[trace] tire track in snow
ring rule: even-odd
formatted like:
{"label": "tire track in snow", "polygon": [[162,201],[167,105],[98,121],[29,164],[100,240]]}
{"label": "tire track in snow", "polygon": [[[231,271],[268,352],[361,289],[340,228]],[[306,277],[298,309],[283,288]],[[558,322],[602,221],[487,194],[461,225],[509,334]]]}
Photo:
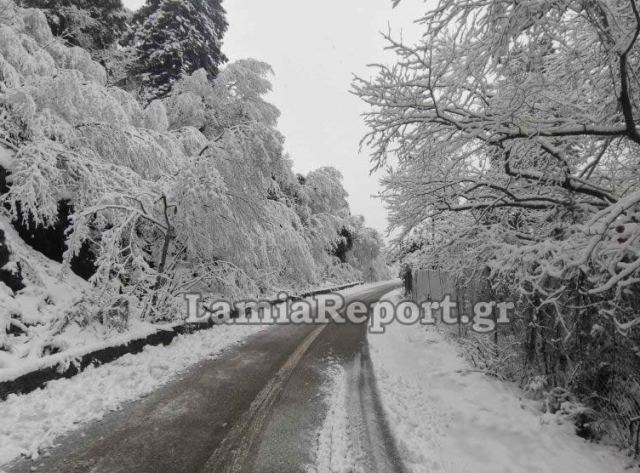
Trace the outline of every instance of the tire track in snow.
{"label": "tire track in snow", "polygon": [[266,421],[274,404],[277,400],[283,386],[287,382],[295,368],[313,343],[324,330],[326,326],[319,326],[308,335],[268,384],[264,387],[238,422],[219,446],[201,471],[203,473],[238,473],[244,470],[248,459],[248,455],[259,439]]}
{"label": "tire track in snow", "polygon": [[341,364],[338,360],[333,360],[326,372],[329,379],[325,385],[327,415],[318,434],[318,439],[315,451],[315,464],[308,466],[307,471],[311,473],[404,473],[404,467],[387,423],[378,392],[366,342],[350,362]]}

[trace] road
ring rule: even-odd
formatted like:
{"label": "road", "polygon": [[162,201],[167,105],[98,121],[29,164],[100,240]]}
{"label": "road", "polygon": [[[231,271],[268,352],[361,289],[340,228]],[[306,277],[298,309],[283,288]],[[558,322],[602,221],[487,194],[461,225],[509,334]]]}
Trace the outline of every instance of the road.
{"label": "road", "polygon": [[[143,399],[127,404],[124,408],[61,438],[48,455],[33,461],[24,459],[9,466],[7,472],[106,473],[290,473],[305,471],[314,461],[315,436],[325,417],[327,408],[322,396],[323,375],[329,363],[340,363],[348,373],[349,390],[348,401],[351,442],[362,451],[358,466],[363,472],[382,473],[403,472],[379,402],[367,347],[366,324],[329,324],[313,326],[290,325],[273,327],[250,338],[242,345],[213,360],[203,361],[175,380]],[[346,301],[357,299],[372,305],[399,283],[390,282],[349,292]]]}

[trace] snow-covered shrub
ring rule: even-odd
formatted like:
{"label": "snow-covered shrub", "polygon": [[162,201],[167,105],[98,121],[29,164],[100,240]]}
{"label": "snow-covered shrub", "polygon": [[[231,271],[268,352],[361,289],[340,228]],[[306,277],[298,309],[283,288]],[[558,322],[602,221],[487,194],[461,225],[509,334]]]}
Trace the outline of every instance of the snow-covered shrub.
{"label": "snow-covered shrub", "polygon": [[110,95],[116,99],[127,115],[130,124],[136,127],[142,127],[153,128],[146,125],[146,115],[136,98],[128,92],[118,87],[109,87],[108,90]]}
{"label": "snow-covered shrub", "polygon": [[200,97],[191,92],[183,92],[166,99],[167,106],[169,113],[168,117],[171,130],[186,127],[193,127],[199,129],[203,129],[205,122],[205,107]]}
{"label": "snow-covered shrub", "polygon": [[521,371],[520,356],[517,349],[517,341],[500,342],[496,345],[490,336],[474,334],[467,334],[469,335],[458,340],[461,347],[463,355],[471,362],[473,366],[487,374],[502,380],[520,380],[522,373]]}
{"label": "snow-covered shrub", "polygon": [[30,35],[43,47],[45,47],[54,40],[53,35],[49,26],[45,14],[39,9],[31,8],[29,9],[24,9],[19,13],[24,23],[24,31]]}
{"label": "snow-covered shrub", "polygon": [[22,36],[22,44],[24,48],[33,58],[37,66],[37,74],[41,76],[50,75],[55,73],[55,62],[51,56],[44,50],[40,48],[37,42],[29,36]]}
{"label": "snow-covered shrub", "polygon": [[212,85],[205,70],[203,69],[199,69],[191,74],[183,76],[180,81],[177,82],[173,89],[174,94],[186,93],[190,93],[202,99],[207,99],[214,93]]}
{"label": "snow-covered shrub", "polygon": [[26,28],[23,20],[22,13],[23,9],[17,6],[13,0],[0,0],[0,24],[5,24],[14,27],[18,31],[22,31]]}
{"label": "snow-covered shrub", "polygon": [[104,67],[92,60],[91,55],[85,50],[76,46],[68,47],[58,41],[48,43],[46,50],[55,61],[56,65],[61,69],[67,69],[76,70],[82,73],[83,78],[88,81],[91,81],[103,86],[106,84],[107,75]]}
{"label": "snow-covered shrub", "polygon": [[0,57],[0,80],[2,83],[3,90],[20,87],[23,82],[23,78],[14,67],[1,56]]}
{"label": "snow-covered shrub", "polygon": [[29,133],[33,140],[37,141],[43,139],[61,143],[72,148],[79,144],[77,130],[54,111],[47,108],[35,115],[28,125]]}
{"label": "snow-covered shrub", "polygon": [[37,106],[33,99],[26,90],[20,89],[10,89],[1,99],[3,104],[9,108],[14,118],[25,124],[30,123],[35,117],[37,110]]}
{"label": "snow-covered shrub", "polygon": [[522,386],[523,390],[527,393],[534,399],[542,399],[545,394],[547,388],[548,382],[546,376],[542,375],[535,375],[526,380],[526,381]]}
{"label": "snow-covered shrub", "polygon": [[36,42],[32,37],[20,34],[12,27],[5,25],[0,25],[0,52],[6,61],[12,65],[22,76],[41,75],[52,75],[55,70],[53,60],[46,52],[40,49]]}
{"label": "snow-covered shrub", "polygon": [[167,115],[167,110],[163,102],[159,100],[153,100],[144,110],[143,114],[144,116],[144,126],[152,130],[163,133],[169,129],[169,119]]}
{"label": "snow-covered shrub", "polygon": [[194,156],[199,154],[204,149],[208,142],[207,138],[198,130],[192,127],[186,127],[175,130],[171,130],[171,134],[176,140],[182,144],[184,154],[190,156]]}

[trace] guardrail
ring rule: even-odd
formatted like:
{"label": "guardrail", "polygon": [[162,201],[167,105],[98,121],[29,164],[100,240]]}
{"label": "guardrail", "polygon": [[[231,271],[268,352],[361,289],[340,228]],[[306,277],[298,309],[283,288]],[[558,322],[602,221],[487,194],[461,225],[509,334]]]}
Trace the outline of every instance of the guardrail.
{"label": "guardrail", "polygon": [[[144,337],[133,339],[121,344],[106,347],[82,354],[66,357],[58,357],[54,363],[21,375],[13,379],[0,382],[0,401],[5,400],[10,394],[26,394],[46,386],[48,382],[58,379],[70,378],[84,371],[87,367],[105,364],[113,361],[127,354],[138,354],[147,346],[169,345],[177,336],[213,328],[217,323],[210,317],[207,321],[197,322],[189,322],[172,326],[158,328],[156,332]],[[362,280],[353,283],[301,293],[283,300],[274,300],[269,303],[275,304],[351,288],[363,284]]]}

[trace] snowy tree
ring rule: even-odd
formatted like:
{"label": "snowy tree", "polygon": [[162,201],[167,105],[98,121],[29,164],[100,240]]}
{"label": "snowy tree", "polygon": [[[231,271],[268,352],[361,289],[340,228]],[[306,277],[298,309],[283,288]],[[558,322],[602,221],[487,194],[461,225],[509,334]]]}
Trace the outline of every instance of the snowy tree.
{"label": "snowy tree", "polygon": [[[399,230],[398,246],[402,255],[425,267],[447,269],[460,281],[479,281],[489,277],[494,293],[517,302],[519,316],[513,327],[519,347],[526,351],[523,366],[543,373],[552,382],[607,397],[614,384],[618,390],[630,376],[638,380],[637,368],[620,360],[636,359],[639,343],[637,307],[640,302],[640,175],[638,166],[640,86],[638,78],[640,15],[636,1],[466,1],[442,0],[420,20],[425,34],[415,45],[387,36],[389,47],[397,54],[395,64],[379,67],[373,80],[357,79],[353,90],[371,107],[366,116],[369,131],[363,143],[371,147],[374,167],[385,171],[383,196],[391,211],[391,225]],[[607,335],[596,341],[591,335],[598,326]]]}
{"label": "snowy tree", "polygon": [[[0,286],[0,355],[41,356],[66,348],[70,332],[93,330],[99,337],[128,329],[130,320],[175,321],[183,317],[184,292],[200,291],[212,297],[248,298],[286,290],[293,293],[325,281],[341,282],[377,277],[373,274],[376,238],[351,218],[338,171],[324,168],[310,174],[307,185],[298,182],[277,125],[279,111],[264,99],[270,88],[271,66],[249,58],[224,67],[215,77],[206,64],[192,62],[177,74],[166,77],[173,89],[163,98],[142,103],[136,95],[111,85],[114,79],[96,59],[124,49],[111,48],[102,56],[54,37],[42,10],[17,8],[11,0],[0,0],[0,144],[8,150],[0,162],[0,225],[11,234],[11,254],[5,270],[19,276],[24,288]],[[49,261],[19,238],[25,234],[42,238],[53,232],[57,254],[64,264]],[[166,2],[149,4],[192,13],[199,2]],[[90,270],[76,278],[74,261],[87,253]],[[353,254],[336,257],[337,248],[345,241]],[[157,11],[144,24],[164,25]],[[8,334],[8,330],[25,332],[19,337]],[[177,47],[190,47],[187,39]],[[69,0],[69,5],[89,5]],[[206,26],[208,20],[195,18]],[[214,10],[220,5],[207,3]]]}
{"label": "snowy tree", "polygon": [[383,239],[379,232],[374,229],[366,227],[363,216],[356,216],[351,218],[351,232],[353,236],[352,247],[347,254],[347,262],[362,273],[363,280],[372,281],[376,281],[384,279],[390,276],[387,264],[383,250],[385,246]]}
{"label": "snowy tree", "polygon": [[343,177],[341,173],[336,169],[332,167],[322,167],[307,174],[303,188],[307,195],[312,213],[317,214],[327,213],[338,216],[348,216],[348,204],[346,199],[348,195],[342,184]]}
{"label": "snowy tree", "polygon": [[202,68],[210,79],[218,74],[219,66],[227,60],[221,50],[223,36],[227,28],[225,13],[220,0],[151,0],[134,14],[134,30],[130,42],[135,49],[137,56],[130,69],[130,73],[139,80],[144,99],[166,96],[174,83],[184,75],[188,75]]}
{"label": "snowy tree", "polygon": [[87,0],[22,0],[18,3],[27,8],[37,8],[44,11],[53,34],[64,39],[70,43],[90,50],[105,49],[113,45],[127,29],[128,15],[123,7],[121,0],[102,0],[98,2]]}
{"label": "snowy tree", "polygon": [[215,169],[207,165],[202,158],[194,158],[187,163],[187,168],[175,177],[167,176],[156,182],[137,179],[136,185],[111,189],[75,215],[69,247],[69,257],[79,250],[85,239],[98,236],[96,243],[101,247],[97,273],[91,280],[106,295],[129,295],[139,302],[142,308],[141,316],[153,320],[171,318],[174,300],[192,284],[197,267],[214,263],[215,240],[203,229],[207,220],[216,220],[226,206],[225,184]]}
{"label": "snowy tree", "polygon": [[[634,72],[639,57],[636,42],[640,25],[634,2],[585,3],[581,2],[494,2],[487,4],[446,1],[422,19],[426,29],[425,40],[413,47],[388,38],[400,61],[393,67],[381,67],[377,78],[372,81],[357,80],[354,90],[373,108],[366,118],[371,131],[365,142],[373,147],[373,165],[385,166],[388,154],[397,156],[398,164],[386,179],[386,198],[393,211],[393,224],[408,231],[426,221],[444,221],[453,213],[472,213],[478,226],[497,226],[522,246],[544,239],[562,240],[570,234],[569,225],[588,222],[597,211],[612,216],[602,228],[584,227],[581,234],[597,231],[599,244],[623,216],[617,209],[624,200],[625,213],[634,208],[638,176],[633,170],[639,141],[636,123],[639,84]],[[577,268],[592,258],[594,251],[587,251],[588,257],[556,264]],[[625,265],[613,277],[612,284],[630,276],[635,272]],[[454,25],[460,31],[452,35]]]}

